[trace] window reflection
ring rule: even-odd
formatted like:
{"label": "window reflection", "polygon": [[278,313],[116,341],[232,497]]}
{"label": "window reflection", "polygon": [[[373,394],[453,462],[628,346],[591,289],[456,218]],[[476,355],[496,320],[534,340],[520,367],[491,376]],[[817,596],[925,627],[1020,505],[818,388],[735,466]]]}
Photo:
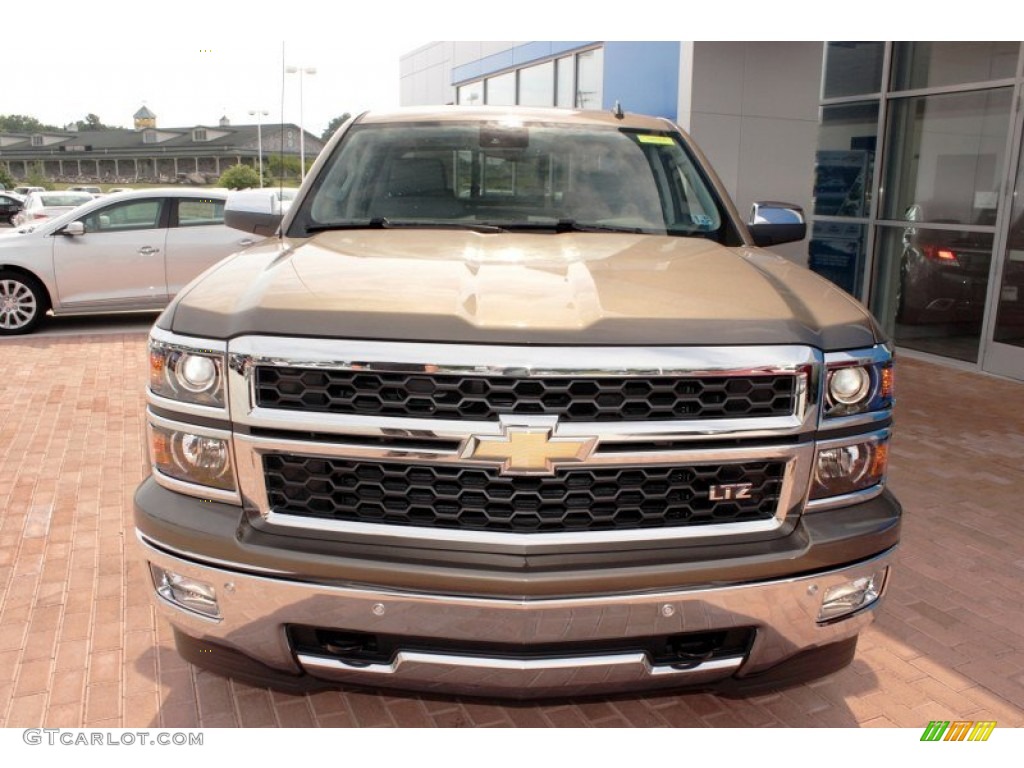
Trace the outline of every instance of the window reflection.
{"label": "window reflection", "polygon": [[487,105],[506,106],[515,106],[516,92],[516,72],[511,72],[486,79],[486,101]]}
{"label": "window reflection", "polygon": [[818,215],[866,217],[870,214],[870,194],[877,138],[878,101],[858,104],[824,107],[818,134],[814,194],[814,213]]}
{"label": "window reflection", "polygon": [[976,363],[987,293],[993,242],[993,234],[913,226],[881,228],[876,249],[871,309],[900,346]]}
{"label": "window reflection", "polygon": [[882,88],[882,66],[884,51],[884,42],[830,42],[827,46],[827,53],[824,82],[824,98],[831,98],[879,93]]}
{"label": "window reflection", "polygon": [[1020,192],[1024,189],[1024,161],[1018,172],[1015,200],[998,295],[998,304],[994,334],[994,341],[1019,347],[1024,347],[1024,201]]}
{"label": "window reflection", "polygon": [[898,99],[892,102],[888,130],[892,145],[886,171],[884,218],[893,219],[913,218],[918,221],[994,226],[1000,182],[1004,173],[1004,157],[1009,126],[1012,88],[985,91]]}
{"label": "window reflection", "polygon": [[602,104],[603,53],[602,49],[595,49],[577,54],[576,108],[585,109],[600,109]]}
{"label": "window reflection", "polygon": [[458,87],[458,105],[477,106],[483,104],[483,82],[479,81]]}
{"label": "window reflection", "polygon": [[549,62],[525,68],[519,71],[519,104],[524,106],[549,107],[554,105],[554,62]]}
{"label": "window reflection", "polygon": [[977,82],[1014,77],[1020,43],[983,41],[965,42],[938,41],[934,42],[907,42],[893,43],[893,90],[902,90]]}
{"label": "window reflection", "polygon": [[866,226],[854,223],[826,221],[814,223],[809,248],[808,266],[811,270],[824,277],[852,295],[859,297],[862,287],[864,261],[866,246]]}
{"label": "window reflection", "polygon": [[556,106],[563,108],[572,108],[575,103],[574,87],[575,65],[575,59],[572,55],[558,59],[556,63],[557,69]]}

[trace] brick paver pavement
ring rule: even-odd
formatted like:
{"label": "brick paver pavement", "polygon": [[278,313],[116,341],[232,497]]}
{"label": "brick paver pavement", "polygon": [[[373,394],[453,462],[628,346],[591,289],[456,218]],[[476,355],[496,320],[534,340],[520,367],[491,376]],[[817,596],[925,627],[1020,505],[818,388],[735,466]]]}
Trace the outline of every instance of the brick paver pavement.
{"label": "brick paver pavement", "polygon": [[1024,726],[1024,514],[1024,385],[905,358],[898,362],[897,436],[893,445],[891,483],[906,509],[902,549],[887,602],[874,625],[862,636],[854,664],[831,677],[775,693],[735,701],[706,694],[665,694],[516,705],[438,697],[342,691],[295,697],[240,684],[188,666],[174,651],[168,626],[154,616],[131,526],[131,497],[145,470],[143,431],[144,334],[129,333],[56,338],[34,337],[0,340],[0,727],[375,726],[893,726],[922,728],[930,719],[993,719],[1001,726]]}

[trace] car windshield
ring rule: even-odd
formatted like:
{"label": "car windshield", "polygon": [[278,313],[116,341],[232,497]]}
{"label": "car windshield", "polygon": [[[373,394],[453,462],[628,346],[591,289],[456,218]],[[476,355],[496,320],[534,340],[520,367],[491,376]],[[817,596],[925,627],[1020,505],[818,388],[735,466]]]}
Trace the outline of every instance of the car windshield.
{"label": "car windshield", "polygon": [[77,206],[92,200],[92,196],[87,193],[73,192],[75,193],[49,193],[47,194],[39,193],[39,197],[40,201],[43,206]]}
{"label": "car windshield", "polygon": [[339,145],[291,224],[290,234],[300,236],[324,229],[402,226],[444,226],[473,228],[479,231],[521,230],[542,231],[618,231],[718,237],[724,218],[720,204],[675,133],[568,124],[465,121],[354,126]]}

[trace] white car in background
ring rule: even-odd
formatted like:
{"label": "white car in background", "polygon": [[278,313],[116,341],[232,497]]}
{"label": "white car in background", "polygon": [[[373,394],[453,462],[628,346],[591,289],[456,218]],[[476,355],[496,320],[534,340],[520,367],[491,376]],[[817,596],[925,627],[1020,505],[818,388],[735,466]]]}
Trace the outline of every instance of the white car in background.
{"label": "white car in background", "polygon": [[159,310],[195,276],[222,259],[262,238],[223,225],[224,204],[229,193],[225,190],[174,188],[135,191],[94,199],[64,215],[0,234],[0,336],[31,332],[50,310],[55,315]]}
{"label": "white car in background", "polygon": [[47,191],[43,190],[29,193],[20,212],[13,218],[12,223],[15,227],[38,223],[58,216],[93,200],[94,196],[86,192],[76,191]]}

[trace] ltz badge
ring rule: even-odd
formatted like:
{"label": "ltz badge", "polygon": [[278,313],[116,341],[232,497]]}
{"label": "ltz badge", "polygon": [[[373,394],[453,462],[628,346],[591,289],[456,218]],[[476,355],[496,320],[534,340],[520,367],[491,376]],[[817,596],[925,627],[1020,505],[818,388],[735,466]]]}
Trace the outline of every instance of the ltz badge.
{"label": "ltz badge", "polygon": [[726,501],[747,500],[752,498],[753,483],[747,483],[723,484],[710,486],[709,493],[709,499],[713,501]]}

